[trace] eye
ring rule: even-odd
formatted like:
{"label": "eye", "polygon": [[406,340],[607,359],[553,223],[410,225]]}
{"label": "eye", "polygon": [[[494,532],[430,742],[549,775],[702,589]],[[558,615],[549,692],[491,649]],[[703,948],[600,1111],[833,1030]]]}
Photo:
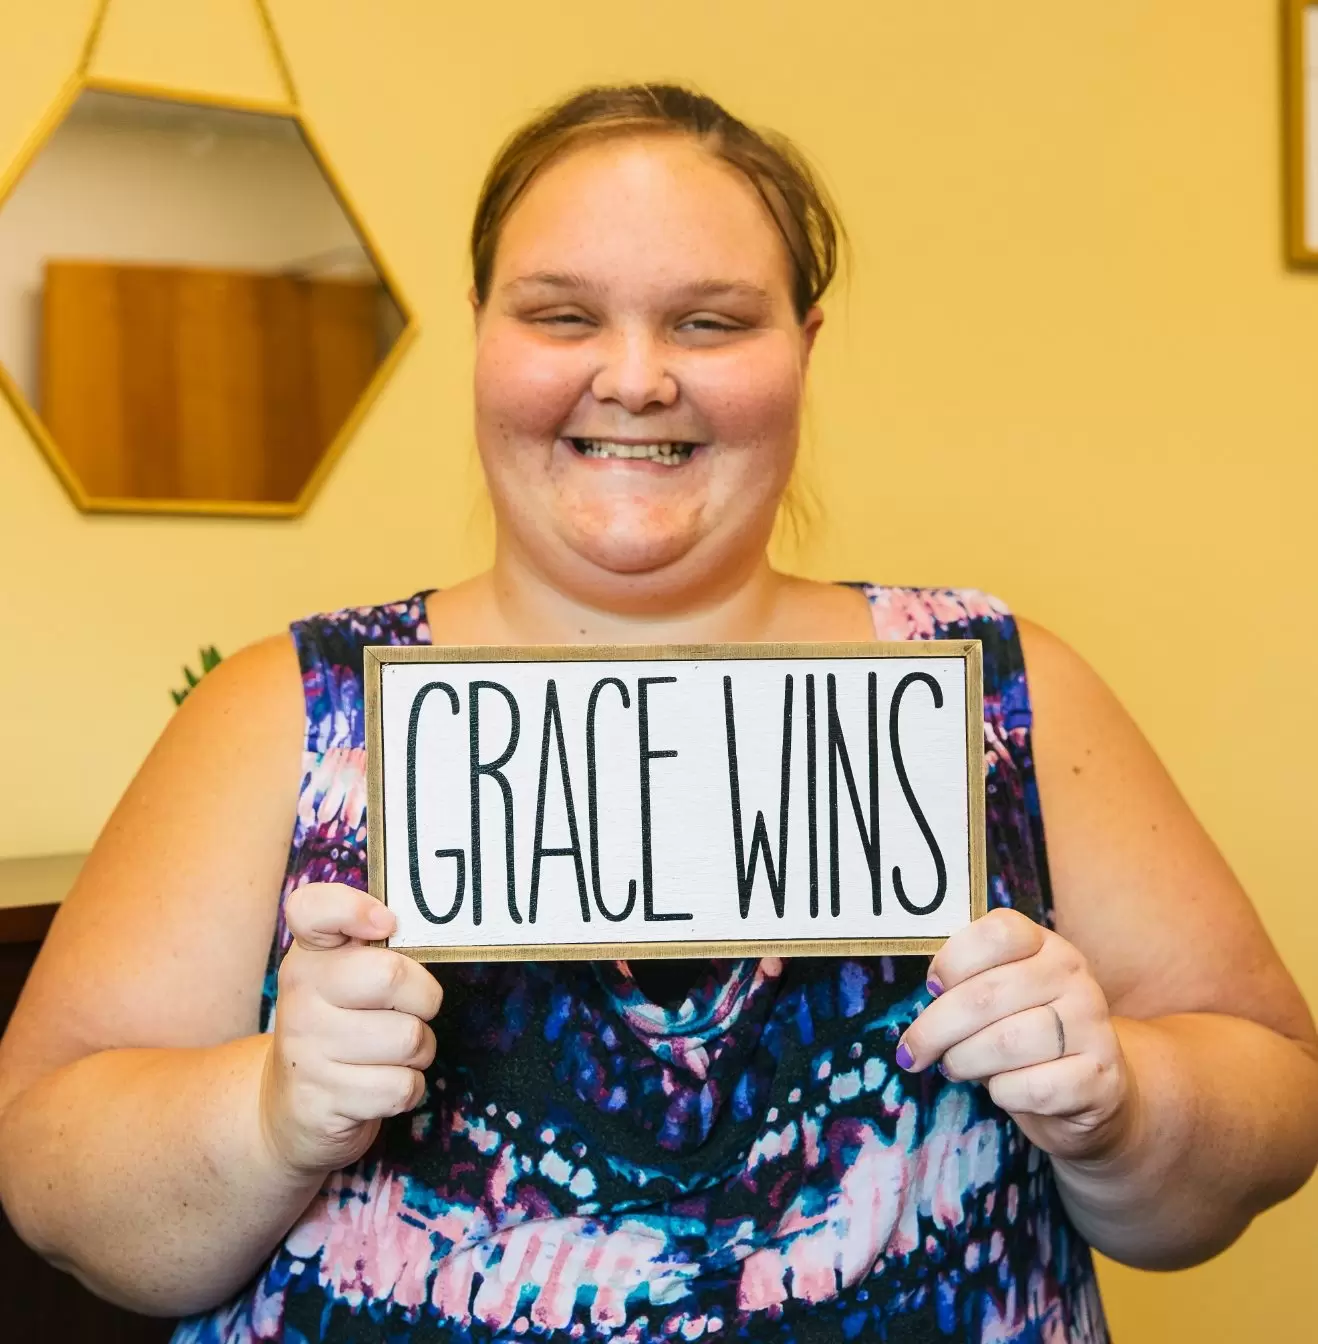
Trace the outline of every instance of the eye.
{"label": "eye", "polygon": [[678,329],[699,332],[734,332],[744,329],[740,324],[726,319],[709,316],[699,316],[686,319],[680,323]]}
{"label": "eye", "polygon": [[529,319],[534,325],[566,331],[585,328],[592,325],[591,319],[583,314],[575,312],[556,312],[534,315]]}

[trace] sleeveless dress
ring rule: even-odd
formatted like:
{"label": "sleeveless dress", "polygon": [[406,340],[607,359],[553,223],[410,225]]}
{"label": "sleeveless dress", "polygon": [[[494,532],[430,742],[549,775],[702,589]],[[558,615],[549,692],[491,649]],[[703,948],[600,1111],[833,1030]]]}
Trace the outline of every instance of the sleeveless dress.
{"label": "sleeveless dress", "polygon": [[[979,1086],[897,1069],[896,1041],[924,1005],[926,957],[708,961],[683,1003],[654,1003],[620,962],[449,965],[436,970],[446,990],[425,1100],[413,1113],[386,1122],[374,1147],[352,1167],[332,1175],[255,1279],[223,1308],[180,1323],[174,1344],[260,1341],[507,1342],[521,1340],[690,1344],[694,1341],[974,1341],[978,1344],[1100,1344],[1108,1338],[1090,1254],[1061,1204],[1050,1164]],[[340,881],[365,890],[367,837],[362,664],[365,645],[430,643],[423,593],[403,602],[315,617],[292,626],[305,686],[307,733],[300,803],[282,895],[307,882]],[[1031,711],[1016,624],[1002,603],[976,591],[858,586],[869,597],[878,639],[976,638],[983,642],[989,901],[1049,922],[1051,899],[1030,743]],[[263,1002],[262,1029],[272,1026],[278,962],[288,944],[282,898]]]}

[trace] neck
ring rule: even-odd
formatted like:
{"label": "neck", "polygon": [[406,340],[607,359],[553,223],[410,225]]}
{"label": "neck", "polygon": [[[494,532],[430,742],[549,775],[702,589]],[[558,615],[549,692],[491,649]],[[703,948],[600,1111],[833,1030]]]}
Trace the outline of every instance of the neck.
{"label": "neck", "polygon": [[648,579],[621,586],[614,601],[596,594],[578,595],[562,591],[509,546],[498,546],[493,567],[484,577],[491,611],[500,627],[500,642],[527,644],[628,644],[754,641],[770,637],[786,585],[791,582],[772,568],[762,551],[740,568],[725,566],[715,582],[704,582],[697,592],[678,585],[661,587]]}

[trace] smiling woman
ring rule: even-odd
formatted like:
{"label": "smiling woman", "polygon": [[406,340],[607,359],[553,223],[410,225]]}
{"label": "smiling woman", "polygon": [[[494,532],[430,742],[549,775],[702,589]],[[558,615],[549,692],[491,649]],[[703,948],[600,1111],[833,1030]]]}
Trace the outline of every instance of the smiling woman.
{"label": "smiling woman", "polygon": [[[100,1292],[147,1311],[199,1313],[178,1329],[182,1341],[461,1341],[934,1340],[1100,1344],[1108,1338],[1088,1246],[1143,1267],[1196,1263],[1230,1243],[1259,1211],[1298,1188],[1318,1157],[1318,1058],[1312,1021],[1237,883],[1123,710],[1075,654],[983,592],[810,582],[772,569],[765,548],[797,451],[804,382],[838,248],[833,213],[798,154],[683,88],[586,89],[516,134],[494,161],[472,231],[476,432],[499,528],[492,569],[448,590],[318,617],[227,659],[189,696],[116,811],[55,924],[0,1049],[0,1198],[24,1238]],[[952,936],[934,958],[755,958],[687,963],[659,978],[610,962],[454,964],[435,974],[383,945],[395,916],[368,896],[362,668],[367,646],[858,641],[981,640],[989,913]]]}
{"label": "smiling woman", "polygon": [[[794,460],[806,368],[822,315],[816,305],[835,271],[838,233],[830,206],[797,155],[756,135],[710,103],[680,89],[584,94],[509,142],[490,174],[473,232],[473,296],[478,324],[476,387],[478,440],[495,507],[504,564],[531,564],[569,591],[585,580],[595,602],[656,616],[717,574],[739,588],[747,561],[762,567],[764,545]],[[653,480],[657,465],[677,470]]]}

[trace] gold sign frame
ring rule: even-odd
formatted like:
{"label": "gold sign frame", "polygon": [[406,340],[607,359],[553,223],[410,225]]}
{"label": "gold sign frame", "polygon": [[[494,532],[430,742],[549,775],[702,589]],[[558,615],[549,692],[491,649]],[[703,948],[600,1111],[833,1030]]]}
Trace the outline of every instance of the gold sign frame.
{"label": "gold sign frame", "polygon": [[[1318,18],[1318,0],[1285,0],[1284,19],[1285,109],[1286,236],[1287,259],[1295,267],[1318,268],[1318,246],[1309,242],[1310,226],[1307,217],[1308,178],[1311,173],[1318,174],[1318,145],[1308,145],[1307,114],[1306,25],[1311,13]],[[1314,220],[1313,229],[1318,233],[1318,220]]]}
{"label": "gold sign frame", "polygon": [[88,493],[39,415],[7,369],[0,362],[0,389],[80,512],[91,513],[194,515],[293,519],[304,513],[418,333],[417,317],[312,128],[300,104],[289,67],[265,0],[252,0],[285,96],[281,99],[265,99],[92,75],[91,66],[112,0],[99,0],[75,69],[0,178],[0,210],[83,91],[92,91],[280,117],[292,122],[342,210],[355,229],[362,246],[403,318],[403,329],[376,368],[368,384],[324,451],[295,500],[278,502],[192,499],[147,499],[98,496]]}
{"label": "gold sign frame", "polygon": [[[364,696],[367,754],[367,869],[369,894],[387,905],[385,838],[382,820],[371,838],[371,820],[384,818],[381,697],[383,669],[389,664],[416,663],[441,665],[507,662],[621,662],[795,659],[953,658],[965,663],[967,797],[971,920],[981,918],[987,911],[986,823],[983,778],[983,652],[979,640],[918,640],[827,643],[741,643],[686,645],[456,646],[419,645],[366,647],[364,651]],[[417,961],[432,963],[495,961],[616,960],[706,957],[933,955],[947,938],[918,936],[869,939],[843,938],[819,939],[563,944],[517,944],[409,947],[396,949]]]}

